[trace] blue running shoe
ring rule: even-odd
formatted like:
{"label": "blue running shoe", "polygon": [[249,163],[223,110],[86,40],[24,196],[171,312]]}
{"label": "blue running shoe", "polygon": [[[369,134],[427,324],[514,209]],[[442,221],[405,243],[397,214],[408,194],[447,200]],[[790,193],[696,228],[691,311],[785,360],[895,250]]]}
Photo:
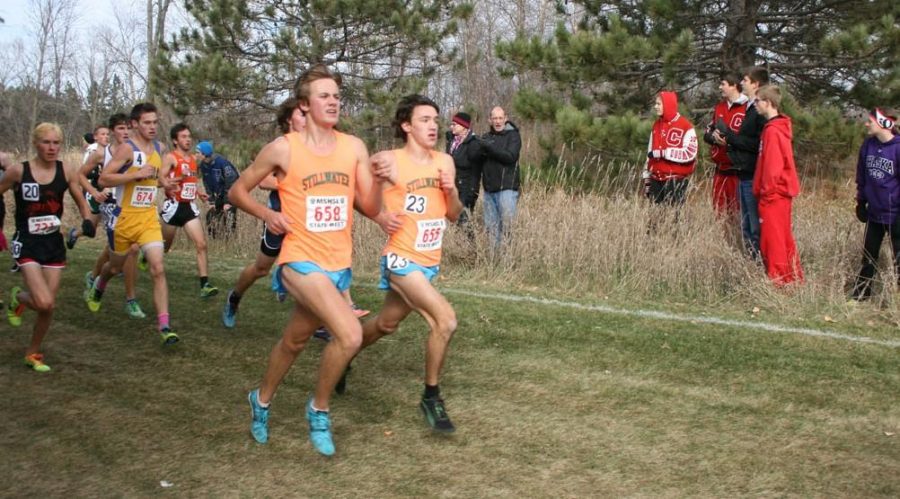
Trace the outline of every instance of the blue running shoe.
{"label": "blue running shoe", "polygon": [[331,424],[329,414],[330,412],[314,410],[312,406],[313,399],[311,397],[307,403],[306,412],[306,417],[309,422],[310,432],[310,440],[316,450],[321,454],[327,456],[331,456],[335,454],[335,449],[330,428]]}
{"label": "blue running shoe", "polygon": [[261,444],[265,444],[268,439],[268,425],[269,407],[263,407],[259,404],[258,395],[260,390],[256,389],[248,393],[248,399],[251,410],[251,434],[256,441]]}
{"label": "blue running shoe", "polygon": [[227,294],[225,301],[224,307],[222,313],[222,319],[223,325],[227,328],[234,328],[236,324],[236,316],[238,307],[233,306],[231,302],[231,298],[234,291],[232,288]]}

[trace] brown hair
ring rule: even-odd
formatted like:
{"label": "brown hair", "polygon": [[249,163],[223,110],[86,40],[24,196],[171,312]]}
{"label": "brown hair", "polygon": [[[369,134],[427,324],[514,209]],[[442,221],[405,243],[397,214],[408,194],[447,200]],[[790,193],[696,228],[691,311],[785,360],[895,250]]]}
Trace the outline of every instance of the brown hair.
{"label": "brown hair", "polygon": [[312,66],[301,74],[294,88],[294,97],[301,103],[308,104],[310,95],[310,86],[312,82],[323,79],[331,79],[340,87],[342,83],[342,77],[337,73],[332,71],[325,65],[320,63]]}
{"label": "brown hair", "polygon": [[279,106],[276,112],[276,123],[279,130],[282,134],[287,134],[290,130],[290,123],[294,110],[298,109],[299,101],[297,98],[291,97],[282,102]]}
{"label": "brown hair", "polygon": [[775,85],[766,85],[758,90],[756,98],[759,100],[764,100],[770,103],[777,111],[781,112],[782,94],[779,86]]}
{"label": "brown hair", "polygon": [[768,70],[764,68],[759,66],[748,68],[744,73],[745,76],[748,76],[751,81],[757,83],[761,87],[765,86],[769,84],[769,74]]}

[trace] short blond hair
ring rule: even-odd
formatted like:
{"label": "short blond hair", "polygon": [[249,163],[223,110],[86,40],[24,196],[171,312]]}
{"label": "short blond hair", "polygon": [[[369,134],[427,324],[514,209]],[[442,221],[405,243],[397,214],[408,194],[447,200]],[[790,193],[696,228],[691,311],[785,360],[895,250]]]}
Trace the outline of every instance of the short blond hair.
{"label": "short blond hair", "polygon": [[37,125],[32,132],[31,137],[32,145],[36,147],[40,140],[44,138],[45,135],[51,132],[55,132],[59,136],[59,140],[63,141],[63,133],[61,127],[55,123],[44,122]]}
{"label": "short blond hair", "polygon": [[781,112],[782,94],[779,86],[775,85],[767,85],[760,88],[757,92],[756,100],[764,100],[770,103],[777,111]]}

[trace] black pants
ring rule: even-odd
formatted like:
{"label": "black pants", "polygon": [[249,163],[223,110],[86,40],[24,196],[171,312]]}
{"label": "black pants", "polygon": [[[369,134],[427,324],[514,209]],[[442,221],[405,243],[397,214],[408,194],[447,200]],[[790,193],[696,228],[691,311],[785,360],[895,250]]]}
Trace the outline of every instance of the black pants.
{"label": "black pants", "polygon": [[460,200],[464,207],[463,211],[461,212],[457,221],[458,226],[463,230],[467,238],[471,243],[475,238],[474,228],[470,218],[474,212],[476,202],[479,194],[477,190],[468,189],[467,191],[460,190]]}
{"label": "black pants", "polygon": [[237,208],[232,205],[228,210],[211,208],[207,211],[206,216],[207,231],[211,239],[217,239],[221,236],[227,238],[233,236],[236,232],[236,220]]}
{"label": "black pants", "polygon": [[897,274],[900,275],[900,255],[898,251],[900,247],[900,217],[892,225],[876,223],[870,221],[866,224],[862,265],[851,292],[852,298],[863,299],[871,297],[871,285],[876,272],[876,264],[878,260],[882,243],[886,233],[890,238],[894,267]]}
{"label": "black pants", "polygon": [[665,181],[650,179],[648,198],[653,202],[657,204],[664,204],[676,206],[680,206],[684,204],[689,183],[688,178],[678,178]]}

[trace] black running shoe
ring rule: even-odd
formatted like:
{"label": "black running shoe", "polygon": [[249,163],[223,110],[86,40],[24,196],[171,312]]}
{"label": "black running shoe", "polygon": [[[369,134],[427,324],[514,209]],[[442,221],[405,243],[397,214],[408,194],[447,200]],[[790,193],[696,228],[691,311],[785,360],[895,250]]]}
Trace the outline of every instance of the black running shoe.
{"label": "black running shoe", "polygon": [[314,337],[321,340],[326,342],[330,342],[332,337],[329,331],[323,326],[317,329],[313,334]]}
{"label": "black running shoe", "polygon": [[420,403],[420,408],[427,422],[433,431],[441,433],[453,433],[456,429],[450,420],[445,408],[442,398],[423,398]]}
{"label": "black running shoe", "polygon": [[77,228],[71,228],[68,232],[65,243],[68,250],[72,250],[75,246],[77,242],[78,238],[77,233]]}
{"label": "black running shoe", "polygon": [[339,395],[343,395],[346,390],[346,383],[348,374],[352,370],[352,366],[348,365],[335,387],[335,392]]}

